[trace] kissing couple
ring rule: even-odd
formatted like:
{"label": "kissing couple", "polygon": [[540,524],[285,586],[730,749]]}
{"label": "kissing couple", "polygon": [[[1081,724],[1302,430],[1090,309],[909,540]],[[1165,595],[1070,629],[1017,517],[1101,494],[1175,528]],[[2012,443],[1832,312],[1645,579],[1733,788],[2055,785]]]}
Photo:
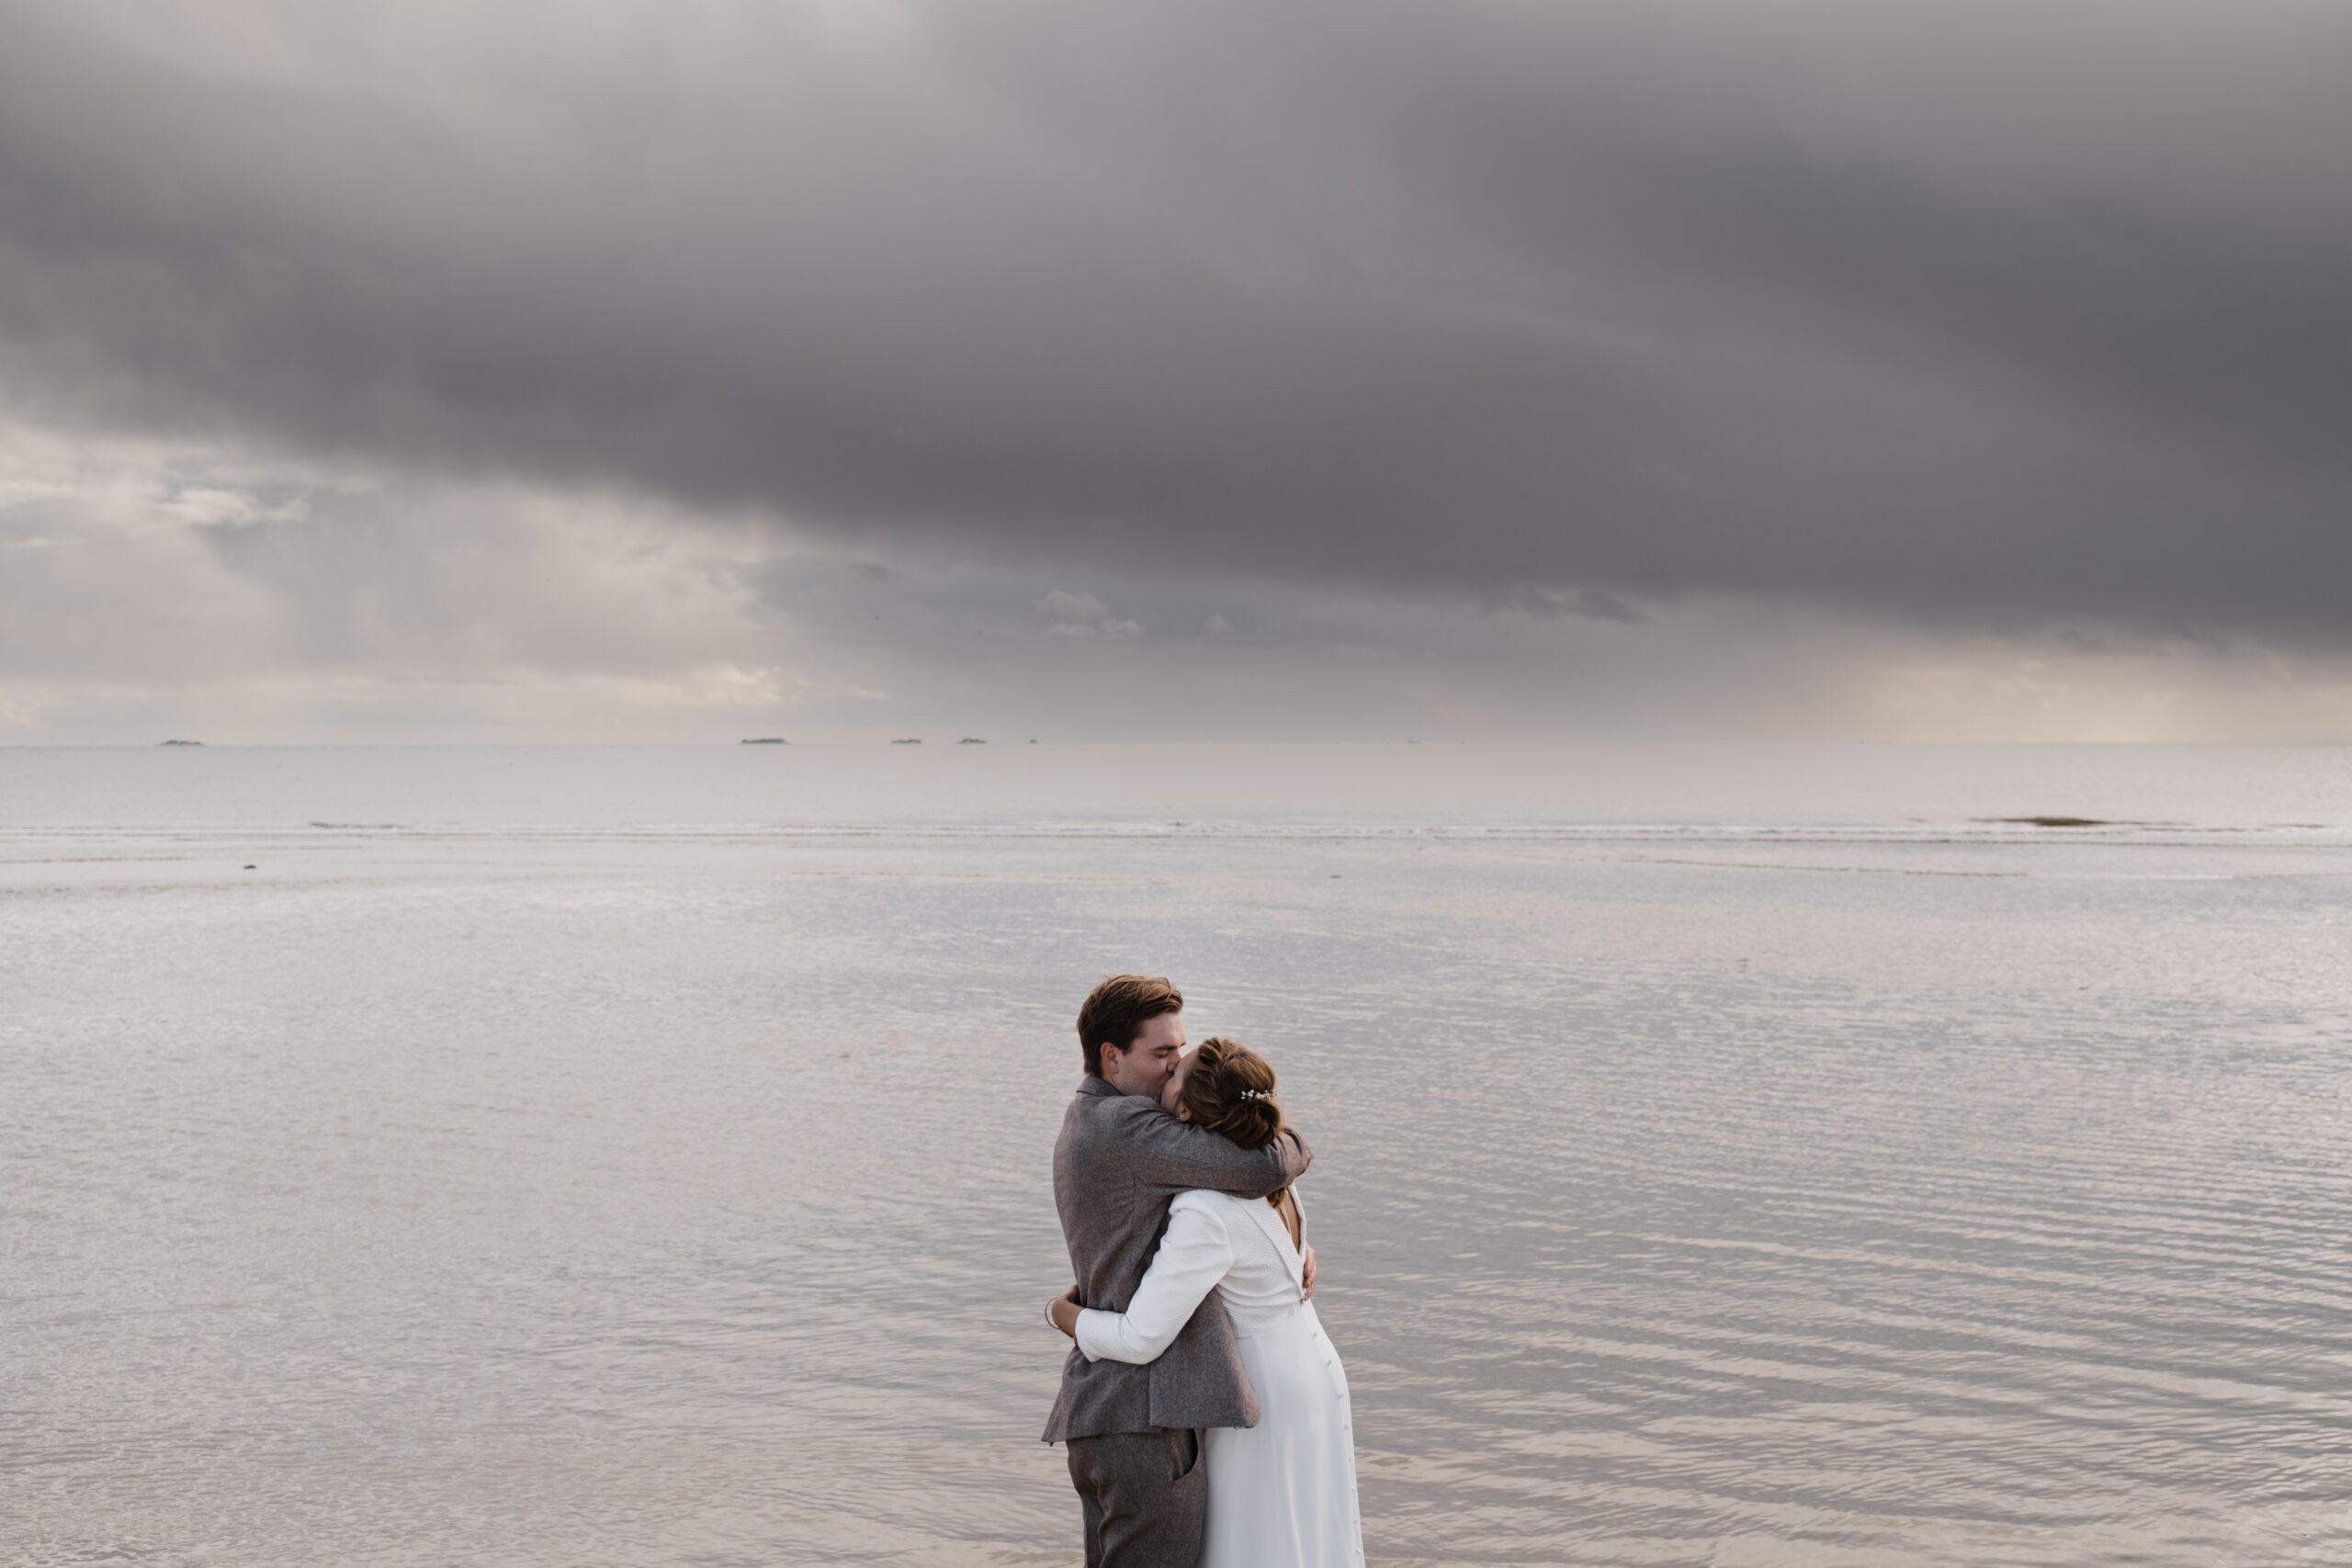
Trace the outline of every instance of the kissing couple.
{"label": "kissing couple", "polygon": [[1094,988],[1077,1019],[1086,1073],[1066,1114],[1053,1157],[1055,1196],[1077,1284],[1046,1304],[1051,1325],[1074,1340],[1043,1440],[1065,1443],[1069,1474],[1082,1504],[1087,1568],[1359,1568],[1363,1562],[1347,1379],[1310,1302],[1316,1272],[1294,1186],[1312,1160],[1305,1142],[1283,1123],[1272,1067],[1246,1044],[1213,1037],[1187,1055],[1182,994],[1163,977],[1117,975]]}

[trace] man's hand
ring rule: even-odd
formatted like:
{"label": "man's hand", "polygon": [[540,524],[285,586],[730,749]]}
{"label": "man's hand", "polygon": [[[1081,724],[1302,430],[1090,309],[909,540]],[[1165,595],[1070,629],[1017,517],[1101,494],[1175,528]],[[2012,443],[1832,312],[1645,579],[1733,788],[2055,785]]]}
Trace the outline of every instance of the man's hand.
{"label": "man's hand", "polygon": [[1054,1328],[1074,1339],[1076,1325],[1080,1309],[1077,1301],[1079,1287],[1074,1283],[1069,1290],[1047,1303],[1046,1314]]}
{"label": "man's hand", "polygon": [[1317,1276],[1317,1265],[1314,1250],[1310,1243],[1303,1248],[1303,1272],[1302,1299],[1311,1299],[1315,1287]]}

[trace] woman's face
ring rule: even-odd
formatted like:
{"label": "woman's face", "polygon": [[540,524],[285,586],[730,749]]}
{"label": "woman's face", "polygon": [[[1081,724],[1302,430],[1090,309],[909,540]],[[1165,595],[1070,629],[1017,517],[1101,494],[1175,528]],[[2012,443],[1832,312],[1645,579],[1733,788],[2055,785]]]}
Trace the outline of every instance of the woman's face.
{"label": "woman's face", "polygon": [[1192,1120],[1189,1109],[1181,1104],[1180,1098],[1183,1083],[1196,1055],[1196,1051],[1185,1055],[1181,1058],[1175,1071],[1170,1076],[1162,1089],[1159,1099],[1162,1108],[1180,1120],[1187,1122]]}

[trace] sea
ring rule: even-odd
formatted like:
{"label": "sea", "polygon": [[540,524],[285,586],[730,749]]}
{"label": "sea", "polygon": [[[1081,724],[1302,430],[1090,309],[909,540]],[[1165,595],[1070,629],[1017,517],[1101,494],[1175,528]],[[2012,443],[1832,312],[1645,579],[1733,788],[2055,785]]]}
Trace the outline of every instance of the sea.
{"label": "sea", "polygon": [[0,748],[0,1564],[211,1566],[1075,1565],[1080,1517],[1058,1450],[1039,1441],[1065,1348],[1039,1310],[1070,1278],[1050,1193],[1050,1145],[1080,1071],[1074,1013],[1107,973],[1165,973],[1183,989],[1191,1037],[1234,1035],[1264,1052],[1317,1157],[1299,1191],[1321,1269],[1317,1305],[1351,1379],[1367,1556],[1388,1568],[1520,1564],[1835,1568],[2338,1564],[2352,1546],[2352,749],[1802,745],[1071,745],[933,737],[921,745],[412,749]]}

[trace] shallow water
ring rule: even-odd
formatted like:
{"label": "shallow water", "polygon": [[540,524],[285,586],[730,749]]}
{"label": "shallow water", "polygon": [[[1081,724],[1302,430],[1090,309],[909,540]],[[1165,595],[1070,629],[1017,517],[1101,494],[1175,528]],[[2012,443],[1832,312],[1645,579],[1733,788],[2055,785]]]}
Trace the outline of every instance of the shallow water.
{"label": "shallow water", "polygon": [[[1059,1563],[1077,1532],[1057,1452],[1036,1443],[1060,1355],[1035,1303],[1066,1280],[1046,1159],[1077,1064],[1068,1022],[1091,980],[1119,967],[1167,971],[1187,989],[1192,1033],[1235,1032],[1267,1050],[1319,1157],[1303,1190],[1325,1276],[1317,1302],[1353,1384],[1369,1554],[1394,1562],[1770,1564],[2328,1563],[2352,1555],[2352,754],[2341,750],[1716,748],[1011,748],[538,751],[0,751],[0,1561],[30,1563]],[[2116,824],[2054,829],[1981,819],[2056,813]]]}

